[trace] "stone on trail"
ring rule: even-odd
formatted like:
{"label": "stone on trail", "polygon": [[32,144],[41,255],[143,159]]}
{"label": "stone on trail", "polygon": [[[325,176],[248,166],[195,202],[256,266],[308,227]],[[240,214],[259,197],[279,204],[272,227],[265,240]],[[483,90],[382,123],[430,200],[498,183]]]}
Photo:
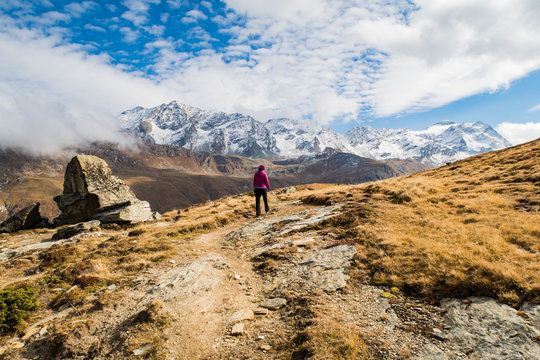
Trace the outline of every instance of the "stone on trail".
{"label": "stone on trail", "polygon": [[147,352],[152,348],[152,346],[151,344],[147,344],[142,347],[138,349],[133,350],[133,355],[135,356],[139,356],[143,355]]}
{"label": "stone on trail", "polygon": [[269,312],[269,310],[265,308],[258,308],[253,311],[255,315],[267,315]]}
{"label": "stone on trail", "polygon": [[231,316],[231,322],[237,322],[247,320],[253,320],[255,316],[254,312],[250,309],[240,309]]}
{"label": "stone on trail", "polygon": [[283,298],[272,298],[264,301],[260,304],[260,307],[265,308],[271,310],[277,310],[287,304],[287,300]]}
{"label": "stone on trail", "polygon": [[40,205],[39,201],[24,208],[13,215],[1,223],[0,224],[0,232],[9,232],[9,233],[27,229],[35,228],[39,226],[47,226],[47,219],[41,217],[39,210]]}
{"label": "stone on trail", "polygon": [[106,223],[114,222],[118,223],[129,222],[140,222],[152,220],[154,218],[153,214],[149,210],[149,204],[148,202],[135,199],[136,200],[131,200],[121,203],[110,205],[99,209],[94,217],[96,219]]}
{"label": "stone on trail", "polygon": [[244,333],[244,325],[241,323],[237,323],[235,324],[234,324],[231,331],[231,335],[236,336],[243,335]]}
{"label": "stone on trail", "polygon": [[102,223],[150,221],[153,215],[147,203],[138,199],[128,186],[120,179],[112,175],[112,171],[104,160],[98,157],[90,155],[77,155],[68,163],[65,174],[63,194],[54,198],[62,214],[53,221],[57,225],[72,224],[98,218]]}

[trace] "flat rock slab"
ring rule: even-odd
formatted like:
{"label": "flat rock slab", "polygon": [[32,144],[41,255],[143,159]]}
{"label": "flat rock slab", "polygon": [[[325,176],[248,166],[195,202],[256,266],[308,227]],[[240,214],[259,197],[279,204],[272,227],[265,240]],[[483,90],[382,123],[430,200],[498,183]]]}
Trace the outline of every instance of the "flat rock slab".
{"label": "flat rock slab", "polygon": [[259,305],[260,307],[272,310],[277,310],[287,304],[287,300],[283,298],[272,298],[264,301]]}
{"label": "flat rock slab", "polygon": [[[240,241],[252,238],[260,238],[262,233],[264,238],[280,236],[284,236],[294,230],[301,229],[320,222],[335,215],[335,210],[341,207],[341,205],[336,206],[329,206],[301,212],[297,214],[283,217],[268,217],[255,221],[251,222],[240,228],[226,235],[225,240],[232,242]],[[279,233],[271,231],[272,227],[279,222],[282,226]]]}
{"label": "flat rock slab", "polygon": [[123,203],[111,205],[103,208],[98,209],[94,218],[104,223],[108,223],[141,222],[153,220],[153,213],[152,213],[148,202],[135,199]]}
{"label": "flat rock slab", "polygon": [[201,302],[200,300],[205,298],[209,292],[213,291],[223,280],[220,274],[219,267],[223,267],[228,266],[221,257],[207,257],[209,258],[197,259],[192,263],[184,267],[178,266],[164,272],[156,278],[157,285],[150,289],[147,301],[149,302],[155,298],[165,301],[169,301],[174,299],[178,302],[195,307],[200,307],[201,311],[206,311],[216,305],[210,301]]}
{"label": "flat rock slab", "polygon": [[540,359],[540,345],[537,340],[540,335],[540,323],[534,319],[539,314],[540,305],[524,305],[521,310],[527,315],[528,320],[519,315],[517,310],[507,305],[498,303],[491,298],[471,297],[467,303],[456,299],[444,299],[441,304],[446,313],[444,319],[445,325],[449,328],[446,344],[451,353],[447,353],[449,359],[453,359],[458,354],[466,354],[471,359]]}
{"label": "flat rock slab", "polygon": [[0,250],[0,261],[8,260],[14,257],[19,256],[27,252],[39,250],[44,250],[49,248],[60,243],[65,244],[73,241],[73,239],[69,239],[65,240],[61,240],[56,242],[52,241],[49,241],[32,244],[13,249]]}
{"label": "flat rock slab", "polygon": [[231,322],[237,322],[247,320],[253,320],[255,317],[253,310],[249,309],[241,309],[237,311],[231,316]]}
{"label": "flat rock slab", "polygon": [[84,222],[76,224],[77,225],[67,226],[59,229],[52,237],[53,241],[54,240],[66,239],[87,231],[90,231],[93,227],[97,227],[100,225],[100,221],[94,220],[92,221]]}
{"label": "flat rock slab", "polygon": [[334,291],[344,287],[348,278],[347,272],[351,261],[356,253],[355,247],[351,245],[339,245],[324,249],[304,259],[295,271],[295,276],[309,288],[327,291]]}

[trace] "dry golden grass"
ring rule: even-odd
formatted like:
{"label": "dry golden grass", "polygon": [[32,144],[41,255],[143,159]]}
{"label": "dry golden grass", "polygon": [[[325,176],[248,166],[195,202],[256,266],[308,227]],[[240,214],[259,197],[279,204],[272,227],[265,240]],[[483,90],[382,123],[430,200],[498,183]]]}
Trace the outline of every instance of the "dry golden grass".
{"label": "dry golden grass", "polygon": [[364,259],[359,264],[372,274],[375,283],[402,287],[408,293],[424,296],[435,301],[447,296],[487,295],[516,306],[524,300],[540,302],[540,140],[512,148],[478,156],[435,169],[404,177],[355,186],[315,186],[313,191],[302,188],[294,195],[308,203],[323,205],[328,202],[345,202],[344,213],[321,224],[318,230],[338,233],[337,240],[356,244]]}
{"label": "dry golden grass", "polygon": [[350,328],[335,321],[324,318],[320,318],[303,332],[299,333],[293,341],[299,344],[298,348],[294,351],[291,357],[293,359],[302,359],[307,358],[316,360],[323,359],[369,359],[366,345],[357,329]]}

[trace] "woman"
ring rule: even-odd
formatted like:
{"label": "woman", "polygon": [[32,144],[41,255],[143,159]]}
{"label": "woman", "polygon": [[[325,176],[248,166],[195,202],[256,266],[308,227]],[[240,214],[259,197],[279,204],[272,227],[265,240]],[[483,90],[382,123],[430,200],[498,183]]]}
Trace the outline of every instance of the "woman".
{"label": "woman", "polygon": [[264,172],[265,168],[264,165],[260,165],[257,172],[255,173],[253,182],[254,190],[256,201],[256,217],[260,216],[260,198],[262,195],[263,199],[266,213],[268,213],[269,209],[267,197],[267,193],[270,189],[270,187],[267,174]]}

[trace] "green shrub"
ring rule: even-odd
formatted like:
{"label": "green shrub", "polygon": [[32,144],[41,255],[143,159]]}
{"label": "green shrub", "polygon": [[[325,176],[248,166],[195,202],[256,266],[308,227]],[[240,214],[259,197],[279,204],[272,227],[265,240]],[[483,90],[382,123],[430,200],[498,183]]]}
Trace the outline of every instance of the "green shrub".
{"label": "green shrub", "polygon": [[31,313],[37,310],[39,306],[36,296],[36,290],[29,288],[20,288],[16,289],[12,288],[8,288],[0,291],[0,336],[14,333],[22,329],[26,320],[30,317]]}

